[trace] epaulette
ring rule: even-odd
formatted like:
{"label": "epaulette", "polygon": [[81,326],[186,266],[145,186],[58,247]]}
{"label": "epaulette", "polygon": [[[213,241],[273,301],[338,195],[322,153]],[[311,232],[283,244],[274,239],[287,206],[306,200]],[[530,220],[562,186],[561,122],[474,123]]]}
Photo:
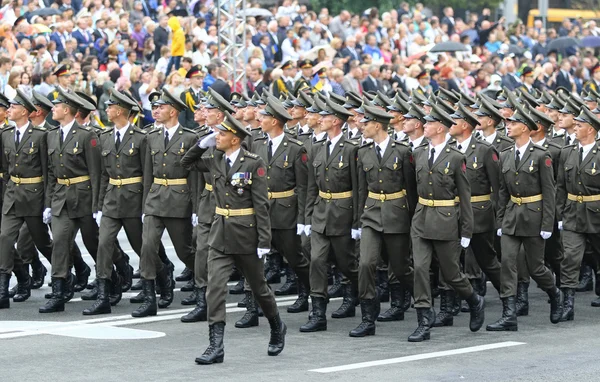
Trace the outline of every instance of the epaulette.
{"label": "epaulette", "polygon": [[294,138],[288,138],[289,141],[293,143],[294,143],[299,146],[303,146],[304,145],[303,142],[300,141]]}
{"label": "epaulette", "polygon": [[359,142],[352,140],[346,140],[346,142],[355,146],[359,146]]}
{"label": "epaulette", "polygon": [[183,127],[182,130],[188,132],[193,133],[194,135],[198,133],[193,129],[185,127]]}
{"label": "epaulette", "polygon": [[578,148],[578,144],[572,144],[562,147],[563,150],[568,149],[566,150],[572,149],[570,148],[576,149]]}
{"label": "epaulette", "polygon": [[91,131],[91,127],[87,126],[82,126],[80,125],[81,128],[87,131]]}
{"label": "epaulette", "polygon": [[3,131],[8,131],[14,129],[15,129],[16,126],[12,125],[7,125],[7,126],[1,129],[0,131],[5,132]]}
{"label": "epaulette", "polygon": [[60,127],[58,126],[54,126],[49,128],[48,127],[48,131],[53,131],[58,129]]}
{"label": "epaulette", "polygon": [[255,137],[254,140],[254,141],[258,141],[265,140],[268,138],[265,136],[261,136],[259,135]]}
{"label": "epaulette", "polygon": [[406,141],[404,141],[392,140],[393,144],[394,143],[408,147],[410,147],[408,142]]}
{"label": "epaulette", "polygon": [[449,152],[450,152],[449,149],[450,149],[461,154],[462,154],[462,153],[458,148],[453,146],[447,145],[447,147],[446,151]]}
{"label": "epaulette", "polygon": [[141,129],[137,127],[133,127],[132,131],[136,132],[137,133],[145,134],[148,132],[145,130]]}
{"label": "epaulette", "polygon": [[146,131],[148,131],[152,130],[154,124],[152,123],[146,125],[142,128]]}
{"label": "epaulette", "polygon": [[560,145],[547,139],[546,142],[547,145],[550,146],[557,148],[559,148],[560,150],[561,146]]}
{"label": "epaulette", "polygon": [[159,129],[153,129],[147,134],[157,133],[161,130]]}
{"label": "epaulette", "polygon": [[42,131],[46,131],[48,130],[44,127],[40,126],[33,126],[33,129]]}
{"label": "epaulette", "polygon": [[499,135],[499,138],[496,139],[499,139],[511,142],[511,143],[515,141],[510,138],[504,135]]}
{"label": "epaulette", "polygon": [[374,146],[374,142],[370,142],[372,143],[369,143],[365,145],[359,147],[359,150],[366,148],[372,148]]}
{"label": "epaulette", "polygon": [[247,157],[249,157],[255,159],[259,159],[259,156],[256,154],[252,153],[248,151],[245,151],[244,155]]}
{"label": "epaulette", "polygon": [[543,147],[536,144],[533,144],[531,148],[530,147],[530,151],[534,151],[533,149],[535,148],[540,150],[543,151],[548,151],[546,147]]}
{"label": "epaulette", "polygon": [[103,134],[101,135],[108,134],[112,133],[112,129],[107,129],[103,131],[102,132],[101,134]]}
{"label": "epaulette", "polygon": [[474,141],[473,139],[473,144],[479,143],[480,144],[486,146],[494,146],[486,140],[484,139],[475,139]]}
{"label": "epaulette", "polygon": [[511,151],[514,149],[514,146],[510,146],[502,150],[502,152]]}

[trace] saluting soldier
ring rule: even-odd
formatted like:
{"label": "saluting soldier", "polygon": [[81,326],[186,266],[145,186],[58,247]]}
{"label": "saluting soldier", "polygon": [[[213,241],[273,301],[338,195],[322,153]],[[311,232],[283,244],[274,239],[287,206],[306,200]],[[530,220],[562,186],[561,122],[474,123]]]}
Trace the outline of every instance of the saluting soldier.
{"label": "saluting soldier", "polygon": [[600,63],[596,63],[591,69],[590,71],[591,77],[589,81],[588,80],[584,86],[584,89],[587,91],[594,90],[592,91],[599,92],[600,90]]}
{"label": "saluting soldier", "polygon": [[577,139],[578,143],[564,148],[561,153],[557,189],[557,212],[558,226],[562,231],[562,241],[565,255],[561,264],[561,281],[564,294],[562,321],[574,320],[575,291],[578,286],[580,269],[586,246],[590,245],[595,253],[600,253],[600,224],[598,218],[600,195],[600,179],[597,174],[600,163],[600,148],[595,136],[600,129],[600,119],[584,106],[579,116],[575,118]]}
{"label": "saluting soldier", "polygon": [[45,201],[44,192],[48,169],[48,154],[46,138],[46,129],[33,126],[28,119],[29,114],[37,110],[21,90],[17,90],[17,94],[11,102],[11,106],[9,110],[10,118],[15,123],[15,127],[9,127],[2,130],[1,144],[2,160],[2,172],[7,174],[8,180],[5,186],[2,209],[2,220],[0,230],[0,308],[9,308],[8,285],[13,270],[18,280],[16,293],[13,297],[14,302],[24,302],[31,296],[31,281],[28,270],[19,255],[15,252],[14,245],[18,238],[23,232],[22,227],[27,223],[25,234],[29,235],[42,254],[50,260],[52,256],[52,244],[47,227],[41,219]]}
{"label": "saluting soldier", "polygon": [[194,117],[195,110],[200,101],[203,96],[202,92],[203,82],[205,75],[200,65],[195,65],[186,73],[186,79],[189,79],[190,87],[180,94],[180,99],[187,107],[179,116],[179,123],[184,127],[191,129],[197,129],[199,126]]}
{"label": "saluting soldier", "polygon": [[410,148],[405,144],[393,141],[387,133],[388,125],[393,116],[376,107],[364,106],[365,114],[361,122],[365,124],[363,133],[365,137],[373,139],[373,143],[361,147],[358,152],[358,181],[360,229],[359,296],[361,304],[362,320],[360,325],[349,333],[351,337],[362,337],[375,334],[375,321],[378,316],[380,308],[376,288],[376,267],[380,256],[400,282],[401,291],[399,295],[404,295],[404,290],[410,291],[412,296],[413,282],[410,251],[410,222],[416,203],[416,192],[415,171]]}
{"label": "saluting soldier", "polygon": [[[210,173],[213,183],[216,206],[209,236],[208,275],[207,299],[208,303],[209,345],[203,354],[195,360],[199,364],[223,363],[224,355],[223,339],[225,326],[227,284],[233,265],[244,274],[256,300],[270,323],[271,335],[267,354],[274,357],[283,351],[287,329],[280,317],[275,299],[265,280],[262,257],[270,251],[271,236],[266,165],[260,157],[243,149],[240,144],[249,133],[242,124],[225,111],[225,119],[214,127],[219,131],[205,137],[187,153],[182,163],[184,167]],[[216,150],[207,151],[214,146]]]}
{"label": "saluting soldier", "polygon": [[510,119],[507,128],[508,136],[515,140],[515,145],[501,152],[501,178],[497,224],[500,228],[497,233],[501,238],[502,251],[501,278],[501,297],[503,305],[502,318],[485,328],[489,331],[517,331],[516,298],[517,289],[517,255],[522,246],[524,247],[527,267],[531,276],[541,289],[549,295],[551,304],[551,323],[558,323],[561,316],[561,292],[556,286],[551,272],[544,264],[544,251],[545,241],[552,235],[555,210],[555,186],[551,156],[545,148],[536,145],[530,140],[531,131],[537,130],[538,126],[532,118],[521,106],[517,106],[517,111]]}
{"label": "saluting soldier", "polygon": [[[467,301],[471,310],[470,331],[478,331],[483,324],[485,304],[484,299],[475,293],[467,278],[460,270],[460,256],[463,249],[469,246],[473,230],[473,214],[470,200],[471,196],[471,188],[467,177],[465,156],[447,143],[446,136],[455,121],[435,104],[430,114],[425,116],[425,135],[429,140],[429,145],[422,145],[414,150],[414,161],[416,168],[417,189],[419,197],[418,202],[411,226],[415,279],[414,293],[418,319],[418,327],[408,338],[408,342],[419,342],[430,339],[430,329],[434,322],[435,314],[432,308],[429,272],[434,251],[437,255],[443,280],[455,290],[459,297]],[[439,227],[445,227],[441,232]]]}
{"label": "saluting soldier", "polygon": [[522,69],[521,74],[522,85],[518,89],[529,94],[533,96],[537,93],[533,85],[535,81],[533,68],[527,66]]}
{"label": "saluting soldier", "polygon": [[358,200],[358,177],[356,165],[358,146],[356,142],[346,139],[342,131],[342,124],[353,115],[343,107],[327,99],[325,108],[321,113],[321,130],[327,132],[328,138],[314,154],[309,166],[306,219],[306,233],[311,236],[311,266],[310,275],[312,310],[307,323],[300,328],[300,332],[313,332],[327,329],[326,310],[327,286],[327,262],[330,252],[334,254],[336,265],[348,279],[350,283],[346,286],[342,306],[332,314],[333,318],[351,317],[355,315],[355,304],[358,286],[357,257],[354,240],[359,239]]}
{"label": "saluting soldier", "polygon": [[52,297],[45,306],[40,308],[40,313],[63,311],[67,296],[67,280],[74,278],[70,273],[70,252],[78,228],[81,231],[83,242],[95,262],[98,245],[98,228],[94,219],[98,209],[97,203],[100,185],[100,156],[97,134],[89,127],[84,128],[76,122],[75,117],[81,106],[74,96],[59,89],[59,96],[54,100],[53,119],[59,122],[59,127],[49,131],[47,139],[48,153],[48,178],[45,196],[45,209],[43,213],[44,222],[49,223],[52,219],[52,235],[54,240],[52,256]]}

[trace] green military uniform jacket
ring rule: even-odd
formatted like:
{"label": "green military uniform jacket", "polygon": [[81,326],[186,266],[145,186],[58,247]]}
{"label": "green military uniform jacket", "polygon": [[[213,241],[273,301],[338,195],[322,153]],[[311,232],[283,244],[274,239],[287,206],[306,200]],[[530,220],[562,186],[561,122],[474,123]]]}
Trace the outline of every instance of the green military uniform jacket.
{"label": "green military uniform jacket", "polygon": [[313,132],[310,128],[306,127],[306,129],[302,129],[302,125],[301,127],[300,125],[296,132],[296,139],[300,141],[304,144],[306,144],[308,140],[310,140],[312,137]]}
{"label": "green military uniform jacket", "polygon": [[[101,181],[101,187],[99,195],[99,205],[103,215],[116,219],[141,217],[143,211],[143,207],[149,188],[144,188],[144,184],[150,184],[152,173],[144,174],[144,168],[147,152],[147,133],[129,124],[121,140],[121,144],[117,150],[115,143],[115,133],[114,129],[107,130],[99,136],[102,160],[101,168],[102,172]],[[118,186],[109,183],[111,178],[115,180],[132,178],[141,177],[142,182]],[[144,177],[149,177],[150,181],[144,182]]]}
{"label": "green military uniform jacket", "polygon": [[600,201],[581,202],[568,199],[567,194],[578,196],[593,196],[600,195],[600,147],[598,141],[579,166],[579,145],[566,146],[561,152],[557,186],[556,208],[557,220],[563,222],[563,229],[574,232],[595,234],[600,233]]}
{"label": "green military uniform jacket", "polygon": [[[144,214],[161,217],[178,218],[186,218],[191,217],[193,208],[193,201],[196,197],[197,180],[197,172],[192,172],[182,166],[181,161],[186,152],[196,144],[197,136],[195,132],[179,125],[166,147],[164,143],[165,133],[165,128],[155,129],[147,134],[147,150],[144,168],[144,187],[149,189],[144,206]],[[166,186],[154,183],[152,178],[167,179],[187,179],[187,183],[182,185],[172,185]]]}
{"label": "green military uniform jacket", "polygon": [[[213,179],[209,172],[203,172],[198,176],[199,180],[197,209],[196,209],[199,223],[206,224],[212,224],[214,217],[216,204],[214,196]],[[208,161],[214,153],[215,148],[209,148],[202,156]],[[198,137],[201,139],[212,132],[208,130]]]}
{"label": "green military uniform jacket", "polygon": [[[324,141],[320,147],[316,146],[313,150],[313,156],[309,165],[306,210],[306,218],[305,223],[312,226],[312,230],[318,233],[330,236],[338,236],[349,235],[352,229],[358,229],[359,225],[358,206],[358,176],[357,167],[358,143],[348,140],[342,135],[330,154],[327,158],[328,141]],[[352,196],[348,198],[327,200],[319,196],[319,191],[334,193],[351,192]]]}
{"label": "green military uniform jacket", "polygon": [[[73,219],[91,215],[99,210],[98,205],[98,199],[100,187],[101,170],[100,149],[97,134],[89,127],[84,128],[75,121],[69,132],[64,138],[64,143],[60,146],[60,126],[48,131],[47,139],[48,155],[48,164],[49,164],[45,206],[51,206],[53,215],[58,216],[63,208],[67,209],[69,218]],[[89,175],[90,180],[70,185],[58,184],[57,179],[68,179],[75,178]]]}
{"label": "green military uniform jacket", "polygon": [[196,106],[200,101],[199,97],[196,94],[190,87],[180,94],[180,100],[188,106],[186,109],[179,114],[179,118],[178,120],[181,126],[191,129],[198,129],[199,125],[194,119],[194,111],[196,110]]}
{"label": "green military uniform jacket", "polygon": [[[30,122],[17,147],[15,140],[15,127],[11,126],[1,130],[2,172],[8,180],[5,186],[2,213],[7,214],[12,211],[17,217],[36,216],[41,216],[45,206],[45,190],[48,179],[48,163],[47,132],[45,128],[33,127]],[[16,183],[9,177],[20,178],[30,178],[43,177],[43,182],[32,184],[22,184]]]}
{"label": "green military uniform jacket", "polygon": [[[504,135],[497,131],[496,135],[492,143],[491,143],[497,151],[497,152],[501,152],[510,147],[514,146],[514,141],[510,138]],[[488,141],[484,138],[481,139],[486,141]]]}
{"label": "green military uniform jacket", "polygon": [[[410,222],[416,206],[417,199],[415,169],[411,152],[408,146],[390,139],[380,163],[378,159],[374,142],[358,149],[358,178],[359,212],[361,227],[369,227],[376,231],[388,234],[410,234]],[[407,196],[387,201],[384,194],[393,194],[404,190]],[[379,199],[368,198],[369,192],[381,195]]]}
{"label": "green military uniform jacket", "polygon": [[551,141],[546,138],[544,142],[541,146],[545,148],[550,154],[553,162],[554,178],[558,180],[558,173],[560,166],[560,156],[562,149],[562,147],[556,143]]}
{"label": "green military uniform jacket", "polygon": [[305,224],[305,209],[307,186],[307,169],[308,155],[302,142],[284,135],[281,142],[272,156],[271,160],[268,160],[268,138],[261,138],[255,141],[255,153],[260,156],[267,165],[267,189],[269,193],[274,193],[295,190],[294,194],[288,197],[270,199],[271,229],[296,229],[296,224]]}
{"label": "green military uniform jacket", "polygon": [[241,148],[237,158],[227,173],[224,155],[223,151],[202,149],[198,145],[194,145],[184,157],[182,164],[187,169],[203,172],[209,172],[213,180],[214,196],[217,207],[225,209],[243,209],[254,208],[254,214],[242,216],[235,216],[227,217],[212,213],[214,217],[209,236],[209,246],[226,254],[241,254],[256,255],[258,248],[271,248],[271,227],[267,189],[267,173],[265,164],[260,157]]}
{"label": "green military uniform jacket", "polygon": [[461,202],[453,206],[441,207],[433,207],[417,204],[411,227],[411,235],[419,237],[423,239],[449,241],[458,240],[462,237],[471,238],[473,230],[473,214],[470,201],[471,189],[466,173],[466,162],[465,157],[461,152],[447,144],[430,169],[428,162],[430,154],[429,149],[429,144],[425,142],[414,150],[413,155],[416,168],[417,191],[419,197],[429,200],[453,200],[458,196]]}
{"label": "green military uniform jacket", "polygon": [[[552,158],[547,150],[530,142],[527,146],[518,166],[515,165],[515,147],[508,148],[501,153],[501,178],[499,194],[499,207],[497,216],[498,226],[502,228],[502,233],[515,236],[532,237],[540,235],[540,231],[552,232],[554,225],[556,193],[553,171]],[[511,200],[511,196],[516,197],[529,197],[542,194],[542,200],[531,203],[523,203],[519,205]]]}

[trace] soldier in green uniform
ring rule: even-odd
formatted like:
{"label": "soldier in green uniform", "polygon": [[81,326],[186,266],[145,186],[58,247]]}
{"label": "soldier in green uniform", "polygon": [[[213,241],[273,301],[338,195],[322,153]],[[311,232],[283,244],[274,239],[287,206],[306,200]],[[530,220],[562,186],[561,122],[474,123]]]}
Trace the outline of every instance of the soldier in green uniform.
{"label": "soldier in green uniform", "polygon": [[413,292],[413,276],[410,252],[410,220],[415,208],[417,198],[416,190],[415,171],[410,148],[406,145],[393,141],[387,133],[388,125],[393,116],[376,107],[364,106],[365,113],[361,123],[365,124],[363,135],[368,138],[373,139],[373,143],[361,147],[358,152],[358,175],[359,213],[361,225],[360,234],[359,293],[362,316],[362,323],[349,333],[351,337],[362,337],[375,334],[375,321],[379,314],[379,300],[376,289],[376,268],[380,256],[400,282],[400,288]]}
{"label": "soldier in green uniform", "polygon": [[200,65],[195,65],[186,73],[186,79],[189,79],[190,87],[180,94],[180,99],[187,107],[179,116],[179,123],[184,127],[191,129],[195,129],[200,126],[195,122],[194,113],[196,109],[196,105],[198,105],[203,95],[202,92],[204,73]]}
{"label": "soldier in green uniform", "polygon": [[47,139],[48,153],[48,176],[43,216],[44,222],[48,224],[52,219],[52,234],[54,241],[52,255],[52,297],[45,306],[40,308],[40,313],[63,311],[66,300],[67,280],[73,277],[69,272],[71,258],[70,254],[77,230],[81,231],[83,242],[95,262],[98,244],[98,229],[94,217],[98,211],[97,202],[100,185],[100,156],[97,134],[90,128],[84,128],[75,121],[77,110],[81,108],[77,98],[59,89],[59,96],[53,101],[54,106],[52,113],[53,119],[59,122],[59,127],[49,131]]}
{"label": "soldier in green uniform", "polygon": [[298,96],[299,92],[303,89],[307,88],[311,88],[311,84],[313,77],[313,65],[312,61],[308,59],[298,61],[297,67],[301,69],[301,75],[299,79],[294,84],[292,93],[296,96]]}
{"label": "soldier in green uniform", "polygon": [[273,84],[273,96],[279,99],[282,95],[286,96],[289,94],[297,95],[294,79],[296,74],[296,70],[292,61],[288,60],[281,65],[281,68],[283,72],[282,76]]}
{"label": "soldier in green uniform", "polygon": [[578,143],[575,132],[575,123],[574,118],[579,115],[580,106],[576,105],[571,99],[567,99],[562,108],[563,109],[558,110],[558,121],[557,126],[561,129],[565,131],[564,135],[556,137],[551,140],[558,144],[562,147],[564,147]]}
{"label": "soldier in green uniform", "polygon": [[555,210],[555,185],[553,172],[552,159],[547,150],[531,142],[530,132],[538,129],[537,124],[521,106],[517,106],[517,111],[509,120],[506,133],[515,141],[515,145],[501,152],[501,183],[499,193],[499,207],[497,216],[498,234],[501,238],[502,249],[501,280],[501,297],[503,305],[502,318],[485,328],[489,331],[517,331],[516,303],[517,281],[517,256],[520,249],[524,246],[527,267],[532,277],[541,289],[547,292],[550,298],[551,310],[550,318],[552,323],[558,323],[561,316],[561,294],[555,283],[551,272],[544,264],[544,251],[545,241],[552,235]]}
{"label": "soldier in green uniform", "polygon": [[[214,196],[216,203],[213,222],[210,231],[209,240],[207,301],[210,344],[204,353],[195,360],[199,364],[209,364],[223,362],[224,356],[223,338],[225,325],[227,282],[234,265],[244,274],[255,298],[269,321],[271,332],[267,355],[276,356],[283,350],[287,328],[280,318],[275,299],[265,280],[262,257],[270,251],[271,239],[271,223],[269,210],[267,172],[266,165],[260,157],[243,149],[240,145],[249,132],[226,111],[225,119],[215,127],[218,131],[205,137],[190,149],[181,163],[184,167],[203,172],[208,172],[213,180]],[[217,149],[209,151],[210,146]]]}
{"label": "soldier in green uniform", "polygon": [[158,308],[166,308],[172,303],[174,285],[169,267],[164,266],[159,257],[160,240],[166,228],[179,258],[190,270],[194,268],[194,251],[192,245],[192,201],[195,196],[197,185],[197,175],[181,167],[181,160],[188,149],[194,145],[197,138],[195,132],[181,126],[178,122],[179,113],[186,109],[186,105],[164,89],[161,98],[155,102],[158,106],[157,121],[164,126],[148,133],[144,167],[144,189],[148,191],[143,208],[143,228],[140,267],[145,299],[141,306],[131,314],[135,317],[142,317],[157,314],[157,305],[155,293],[155,280],[159,283],[161,295],[158,304]]}
{"label": "soldier in green uniform", "polygon": [[513,143],[511,139],[497,132],[496,127],[503,119],[502,115],[498,111],[498,110],[485,99],[481,97],[480,101],[481,103],[474,113],[478,118],[479,125],[475,129],[482,132],[482,139],[488,142],[499,152],[513,145]]}
{"label": "soldier in green uniform", "polygon": [[308,113],[307,109],[311,106],[313,102],[313,98],[309,94],[305,92],[300,92],[297,98],[292,102],[294,106],[292,109],[290,114],[293,119],[299,120],[299,125],[296,131],[296,138],[304,144],[311,137],[312,133],[311,129],[307,126],[307,117]]}
{"label": "soldier in green uniform", "polygon": [[29,235],[42,254],[50,260],[52,253],[52,244],[47,227],[42,220],[42,214],[44,207],[44,180],[47,180],[48,162],[48,152],[46,144],[46,129],[32,126],[28,118],[29,114],[37,110],[21,90],[17,90],[17,95],[11,102],[9,114],[15,125],[2,130],[1,140],[2,164],[2,172],[7,174],[8,180],[5,186],[2,209],[2,221],[0,229],[0,308],[9,308],[8,283],[13,271],[18,282],[13,301],[18,302],[26,301],[31,296],[31,280],[27,267],[13,248],[18,237],[23,234],[23,226],[27,227],[24,234]]}
{"label": "soldier in green uniform", "polygon": [[596,63],[591,69],[590,72],[590,76],[591,76],[590,80],[585,83],[584,88],[587,92],[588,91],[592,90],[596,92],[600,92],[600,63]]}
{"label": "soldier in green uniform", "polygon": [[416,77],[419,83],[418,87],[413,91],[414,94],[414,92],[418,93],[424,97],[425,99],[429,97],[429,96],[432,92],[432,87],[431,89],[430,81],[431,79],[428,71],[426,70],[422,70]]}
{"label": "soldier in green uniform", "polygon": [[392,139],[399,142],[408,142],[409,138],[407,134],[404,132],[404,128],[405,120],[404,115],[408,113],[410,109],[410,105],[405,101],[398,94],[394,99],[393,103],[386,108],[389,112],[394,118],[390,121],[390,125],[393,129],[392,135]]}
{"label": "soldier in green uniform", "polygon": [[522,69],[521,74],[522,85],[518,89],[531,95],[534,96],[536,91],[533,85],[535,81],[533,68],[527,66]]}

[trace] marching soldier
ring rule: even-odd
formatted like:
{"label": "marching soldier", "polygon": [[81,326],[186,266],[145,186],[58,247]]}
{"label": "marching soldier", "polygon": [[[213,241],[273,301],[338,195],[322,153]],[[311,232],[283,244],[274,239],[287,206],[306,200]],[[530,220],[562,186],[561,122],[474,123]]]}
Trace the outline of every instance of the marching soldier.
{"label": "marching soldier", "polygon": [[59,123],[59,127],[49,131],[47,139],[48,153],[48,177],[43,218],[47,225],[52,219],[52,234],[54,241],[52,255],[52,298],[39,311],[43,313],[63,311],[67,297],[67,280],[74,277],[69,272],[70,252],[77,229],[80,229],[84,243],[95,262],[98,244],[98,228],[94,219],[97,211],[97,201],[100,185],[100,154],[98,146],[98,137],[92,129],[83,127],[75,121],[76,111],[82,107],[74,96],[59,89],[59,96],[53,101],[54,105],[51,117]]}
{"label": "marching soldier", "polygon": [[[208,285],[207,292],[209,332],[210,344],[203,354],[195,360],[199,364],[223,363],[224,355],[223,337],[225,325],[227,282],[234,265],[245,275],[255,298],[269,321],[271,332],[271,336],[268,347],[268,355],[275,356],[283,351],[287,329],[280,317],[275,299],[265,280],[262,257],[270,251],[271,239],[271,232],[268,195],[267,172],[265,164],[259,156],[243,149],[240,145],[249,132],[226,111],[225,118],[216,128],[219,132],[208,135],[191,148],[182,161],[182,166],[202,172],[208,172],[213,180],[214,194],[216,205],[209,237]],[[209,147],[215,147],[216,150],[207,151]]]}
{"label": "marching soldier", "polygon": [[564,102],[556,95],[552,95],[549,102],[544,105],[548,117],[554,121],[554,125],[553,130],[549,134],[549,139],[560,145],[562,147],[564,144],[564,140],[561,142],[558,138],[564,138],[565,130],[559,127],[558,128],[560,115],[559,111],[564,107]]}
{"label": "marching soldier", "polygon": [[299,125],[297,129],[296,139],[305,144],[307,140],[311,138],[312,132],[307,123],[307,117],[308,113],[307,109],[312,105],[313,101],[312,97],[307,94],[309,93],[300,92],[297,98],[292,102],[294,106],[291,111],[290,115],[295,119],[299,120]]}
{"label": "marching soldier", "polygon": [[592,111],[597,108],[598,104],[598,99],[600,98],[600,94],[599,94],[594,90],[589,89],[586,94],[582,94],[583,100],[584,101],[586,106]]}
{"label": "marching soldier", "polygon": [[562,109],[558,110],[558,122],[557,126],[565,131],[564,135],[559,136],[554,138],[552,141],[558,144],[562,147],[564,147],[578,143],[575,132],[575,123],[574,118],[578,116],[579,114],[580,107],[574,103],[571,99],[567,99]]}
{"label": "marching soldier", "polygon": [[306,233],[311,236],[311,264],[310,275],[312,310],[307,323],[299,328],[301,332],[311,332],[327,330],[326,309],[327,287],[327,261],[331,250],[335,258],[336,265],[351,283],[346,287],[342,306],[332,314],[333,318],[351,317],[355,315],[355,304],[358,284],[357,257],[354,240],[358,239],[358,180],[356,164],[358,146],[356,142],[346,139],[342,131],[342,124],[353,115],[343,107],[328,99],[324,110],[320,112],[321,118],[321,130],[327,132],[328,137],[327,142],[322,144],[320,148],[314,150],[308,177],[308,187],[306,209]]}
{"label": "marching soldier", "polygon": [[149,190],[144,203],[143,212],[143,228],[140,267],[145,299],[141,306],[132,313],[132,317],[143,317],[156,314],[155,280],[159,283],[161,295],[158,304],[158,308],[166,308],[172,303],[174,283],[169,267],[165,267],[158,256],[162,234],[166,228],[172,241],[178,257],[190,269],[194,268],[194,251],[192,247],[192,201],[195,196],[197,181],[196,174],[181,167],[181,160],[186,151],[195,144],[196,138],[195,132],[181,126],[178,122],[179,115],[187,106],[164,89],[162,95],[156,102],[158,107],[157,120],[163,127],[148,133],[144,170],[144,187]]}
{"label": "marching soldier", "polygon": [[531,131],[537,130],[538,126],[531,117],[521,106],[517,106],[517,111],[509,120],[506,133],[515,141],[515,145],[501,153],[501,180],[497,221],[499,228],[497,233],[501,238],[502,249],[501,278],[501,297],[503,305],[502,318],[485,328],[489,331],[517,331],[516,303],[515,298],[517,286],[517,256],[521,246],[524,246],[527,267],[531,276],[541,289],[547,292],[551,305],[551,323],[558,323],[561,317],[561,293],[555,284],[551,272],[544,264],[544,251],[545,241],[552,235],[555,209],[555,186],[551,156],[545,149],[534,144],[530,139]]}
{"label": "marching soldier", "polygon": [[180,94],[180,98],[183,103],[187,105],[187,107],[179,116],[179,123],[183,126],[190,129],[197,129],[199,126],[194,117],[195,109],[203,96],[202,91],[204,73],[201,66],[196,65],[187,72],[186,77],[190,83],[190,87]]}
{"label": "marching soldier", "polygon": [[390,126],[393,128],[393,132],[391,134],[393,140],[400,142],[408,142],[409,138],[407,134],[404,131],[404,125],[406,120],[403,115],[409,113],[410,105],[405,101],[398,94],[394,99],[393,103],[386,108],[389,112],[394,118],[390,122]]}
{"label": "marching soldier", "polygon": [[426,114],[423,109],[413,104],[409,109],[407,113],[403,115],[405,120],[404,122],[403,131],[408,138],[407,142],[412,151],[424,144],[426,144],[427,140],[424,135],[424,126],[427,122],[425,119]]}
{"label": "marching soldier", "polygon": [[44,181],[48,179],[48,151],[46,143],[46,129],[32,126],[28,118],[29,114],[37,110],[21,90],[17,90],[17,95],[11,102],[11,106],[9,110],[10,118],[17,125],[2,130],[2,171],[9,179],[5,186],[2,210],[3,215],[0,231],[0,308],[9,308],[8,285],[13,270],[18,280],[16,293],[13,297],[13,302],[22,302],[27,300],[31,293],[31,281],[28,270],[19,255],[15,252],[14,245],[18,237],[23,234],[22,228],[26,222],[25,234],[29,236],[43,255],[50,260],[52,256],[52,244],[47,227],[42,220],[42,214],[44,207]]}
{"label": "marching soldier", "polygon": [[479,125],[475,129],[481,132],[484,140],[491,144],[498,152],[502,152],[506,148],[511,147],[513,143],[511,139],[497,132],[496,127],[499,123],[503,121],[503,117],[494,106],[493,106],[484,98],[480,98],[481,103],[478,109],[474,113],[478,118]]}
{"label": "marching soldier", "polygon": [[[425,135],[429,140],[429,145],[422,145],[414,150],[414,161],[416,168],[417,180],[418,202],[411,226],[415,279],[414,293],[418,319],[418,327],[408,338],[408,342],[421,342],[430,338],[430,329],[434,322],[435,314],[432,308],[429,272],[434,250],[438,258],[443,279],[463,299],[467,301],[471,310],[470,330],[474,332],[479,330],[483,323],[484,318],[485,300],[476,294],[465,276],[460,270],[460,261],[461,249],[469,246],[473,228],[473,214],[470,200],[471,190],[466,173],[465,155],[447,144],[446,137],[448,130],[454,123],[451,117],[434,104],[431,114],[425,116]],[[438,227],[445,227],[442,232]]]}
{"label": "marching soldier", "polygon": [[376,107],[365,106],[365,115],[361,123],[365,124],[363,133],[365,137],[373,139],[373,143],[361,147],[358,152],[358,172],[359,214],[361,223],[360,234],[359,295],[361,305],[362,321],[360,325],[349,333],[351,337],[362,337],[375,334],[375,321],[379,314],[380,307],[376,289],[376,268],[380,255],[400,282],[400,295],[404,295],[404,290],[410,291],[412,296],[413,280],[410,253],[410,220],[416,204],[416,188],[414,167],[410,148],[405,144],[398,143],[392,140],[387,133],[387,126],[393,117]]}

